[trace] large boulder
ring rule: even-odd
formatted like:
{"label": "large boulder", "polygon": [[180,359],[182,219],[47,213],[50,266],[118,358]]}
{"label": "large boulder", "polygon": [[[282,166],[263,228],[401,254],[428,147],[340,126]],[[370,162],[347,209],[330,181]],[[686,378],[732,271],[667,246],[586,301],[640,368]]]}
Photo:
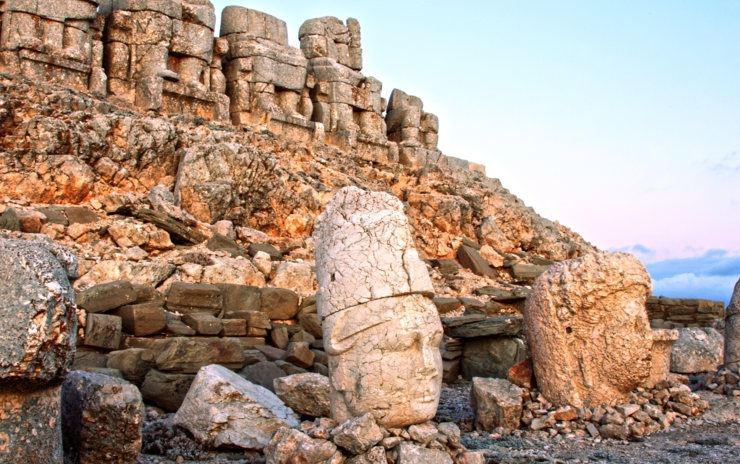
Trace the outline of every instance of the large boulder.
{"label": "large boulder", "polygon": [[671,372],[683,374],[693,374],[706,372],[715,369],[723,363],[724,353],[724,339],[717,329],[706,327],[700,328],[679,328],[679,339],[672,344],[670,355],[670,365]]}
{"label": "large boulder", "polygon": [[185,428],[190,431],[198,442],[210,447],[225,446],[261,450],[268,445],[275,432],[282,427],[292,428],[299,426],[299,418],[279,398],[265,388],[253,384],[226,368],[216,365],[209,365],[199,371],[182,405],[174,417],[174,424]]}
{"label": "large boulder", "polygon": [[68,377],[62,387],[62,425],[65,454],[76,456],[81,464],[103,463],[134,463],[140,452],[142,444],[142,428],[145,413],[141,395],[135,386],[121,379],[103,374],[74,371]]}
{"label": "large boulder", "polygon": [[307,373],[293,375],[275,379],[274,384],[275,392],[280,399],[288,406],[295,411],[299,413],[315,417],[330,417],[331,413],[331,391],[328,377],[314,373]]}
{"label": "large boulder", "polygon": [[535,281],[526,303],[524,314],[524,330],[532,356],[537,383],[545,397],[557,406],[593,407],[624,398],[650,375],[652,335],[645,307],[646,299],[651,290],[650,277],[642,264],[633,256],[622,253],[600,252],[553,265]]}

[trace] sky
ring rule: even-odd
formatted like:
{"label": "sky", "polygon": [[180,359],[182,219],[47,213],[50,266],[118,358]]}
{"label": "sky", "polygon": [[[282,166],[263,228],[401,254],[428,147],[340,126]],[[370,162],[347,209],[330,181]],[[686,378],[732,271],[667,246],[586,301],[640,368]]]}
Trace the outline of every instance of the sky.
{"label": "sky", "polygon": [[728,302],[740,273],[740,3],[735,0],[691,1],[624,0],[617,2],[521,0],[390,2],[215,0],[217,15],[226,5],[238,5],[268,13],[286,21],[291,45],[299,46],[297,31],[304,20],[324,16],[358,19],[362,29],[363,73],[381,79],[386,98],[395,87],[422,98],[425,111],[435,113],[440,119],[439,148],[446,154],[485,165],[489,176],[500,179],[503,185],[543,216],[570,227],[599,249],[631,252],[644,262],[653,279],[654,295],[706,298]]}

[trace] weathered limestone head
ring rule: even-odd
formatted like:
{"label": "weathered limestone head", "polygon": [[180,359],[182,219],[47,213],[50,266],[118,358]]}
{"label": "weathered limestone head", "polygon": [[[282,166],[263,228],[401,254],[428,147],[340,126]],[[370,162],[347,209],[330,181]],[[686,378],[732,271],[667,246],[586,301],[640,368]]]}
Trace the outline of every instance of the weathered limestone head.
{"label": "weathered limestone head", "polygon": [[317,305],[324,333],[324,346],[330,357],[332,397],[332,418],[340,421],[372,412],[379,424],[388,427],[399,427],[427,421],[436,413],[441,385],[442,364],[438,346],[442,336],[442,328],[435,307],[428,298],[434,292],[425,264],[418,257],[401,202],[393,196],[380,192],[367,192],[354,187],[346,187],[338,192],[318,218],[314,238],[318,282]]}
{"label": "weathered limestone head", "polygon": [[600,252],[553,265],[535,281],[527,299],[523,320],[524,331],[532,353],[535,376],[543,394],[551,402],[559,406],[592,407],[603,405],[617,399],[625,399],[628,394],[649,377],[651,366],[652,331],[649,324],[645,303],[651,289],[650,277],[645,268],[634,256],[623,253]]}

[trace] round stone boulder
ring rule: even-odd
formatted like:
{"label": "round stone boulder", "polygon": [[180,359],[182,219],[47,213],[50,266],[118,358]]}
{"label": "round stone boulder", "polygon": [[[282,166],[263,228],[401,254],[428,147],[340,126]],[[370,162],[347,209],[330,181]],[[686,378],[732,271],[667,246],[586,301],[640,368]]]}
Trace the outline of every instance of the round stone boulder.
{"label": "round stone boulder", "polygon": [[523,323],[525,335],[532,354],[535,376],[544,396],[556,406],[593,407],[602,405],[617,399],[623,399],[649,376],[651,367],[652,334],[645,306],[646,300],[651,291],[651,280],[645,268],[632,254],[600,252],[553,265],[535,281],[526,302]]}
{"label": "round stone boulder", "polygon": [[699,328],[684,328],[678,329],[679,337],[671,347],[670,356],[670,366],[671,372],[682,374],[697,374],[716,369],[723,363],[724,351],[724,338],[716,329],[707,327]]}

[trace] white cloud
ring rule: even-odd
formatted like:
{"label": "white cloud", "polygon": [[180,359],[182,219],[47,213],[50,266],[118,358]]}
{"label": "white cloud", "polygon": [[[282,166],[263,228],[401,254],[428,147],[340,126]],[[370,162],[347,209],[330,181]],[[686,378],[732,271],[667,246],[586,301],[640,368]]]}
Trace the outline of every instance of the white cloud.
{"label": "white cloud", "polygon": [[696,298],[707,299],[717,301],[723,301],[728,304],[733,292],[734,287],[739,276],[696,275],[691,273],[684,273],[652,281],[653,285],[653,295],[677,298]]}

